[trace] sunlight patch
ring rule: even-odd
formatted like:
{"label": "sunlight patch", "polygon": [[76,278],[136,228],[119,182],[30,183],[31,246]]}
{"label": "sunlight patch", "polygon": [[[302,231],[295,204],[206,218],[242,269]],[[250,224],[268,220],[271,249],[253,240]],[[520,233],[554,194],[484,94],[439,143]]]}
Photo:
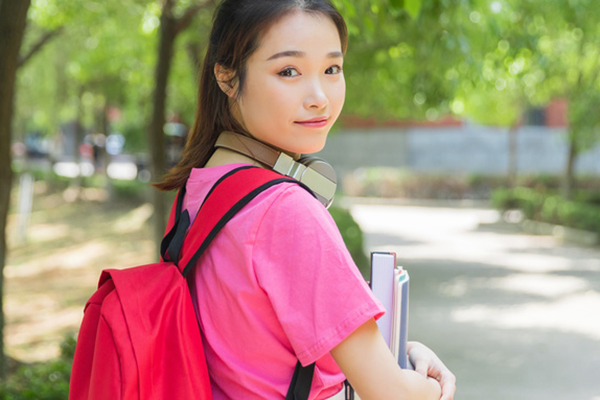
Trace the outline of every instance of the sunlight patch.
{"label": "sunlight patch", "polygon": [[91,241],[82,245],[69,247],[48,255],[43,262],[36,260],[26,263],[13,265],[9,264],[5,269],[5,277],[10,278],[33,276],[37,274],[55,269],[68,269],[87,268],[92,264],[93,260],[100,257],[104,257],[113,250],[106,244],[98,241]]}
{"label": "sunlight patch", "polygon": [[585,293],[558,298],[555,302],[539,302],[507,307],[496,307],[479,305],[463,308],[452,312],[451,316],[454,321],[468,323],[476,323],[493,326],[504,329],[551,329],[564,332],[581,334],[600,341],[600,320],[596,317],[600,308],[600,293],[589,291]]}
{"label": "sunlight patch", "polygon": [[493,279],[489,282],[491,288],[536,295],[552,298],[583,291],[588,288],[588,283],[583,279],[570,276],[559,276],[535,274],[514,274],[506,277]]}
{"label": "sunlight patch", "polygon": [[115,222],[114,227],[115,232],[120,233],[129,233],[141,230],[143,226],[153,214],[153,207],[150,203],[146,203],[142,205],[129,212],[125,215],[121,217]]}
{"label": "sunlight patch", "polygon": [[38,314],[37,318],[33,318],[28,321],[17,324],[8,324],[6,328],[6,341],[8,352],[11,356],[26,362],[43,361],[57,357],[60,353],[59,343],[67,332],[72,332],[76,331],[81,323],[83,312],[81,305],[41,315]]}
{"label": "sunlight patch", "polygon": [[32,226],[28,229],[27,236],[28,239],[32,244],[45,242],[49,241],[63,238],[68,236],[69,230],[69,226],[65,224],[37,224]]}

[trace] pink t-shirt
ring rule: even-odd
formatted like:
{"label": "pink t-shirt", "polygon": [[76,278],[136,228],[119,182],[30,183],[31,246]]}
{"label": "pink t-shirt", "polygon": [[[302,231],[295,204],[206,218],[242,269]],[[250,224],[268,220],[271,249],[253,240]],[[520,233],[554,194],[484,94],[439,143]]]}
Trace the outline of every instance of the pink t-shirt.
{"label": "pink t-shirt", "polygon": [[[294,183],[282,183],[266,190],[234,216],[219,233],[190,276],[190,287],[203,334],[203,340],[215,400],[236,399],[284,399],[298,359],[304,366],[316,362],[310,399],[325,399],[339,392],[345,377],[328,352],[367,320],[384,314],[383,307],[374,297],[351,258],[336,226],[326,209],[304,189]],[[183,206],[194,216],[211,187],[222,176],[240,164],[191,170]]]}

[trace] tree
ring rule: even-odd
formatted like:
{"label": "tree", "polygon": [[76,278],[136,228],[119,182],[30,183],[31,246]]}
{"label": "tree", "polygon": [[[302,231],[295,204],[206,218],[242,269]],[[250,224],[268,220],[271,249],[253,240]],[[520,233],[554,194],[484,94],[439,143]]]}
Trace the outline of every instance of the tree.
{"label": "tree", "polygon": [[[164,126],[166,121],[166,107],[168,82],[174,50],[174,44],[177,36],[189,26],[192,20],[201,8],[214,6],[214,2],[210,0],[199,3],[194,3],[185,10],[179,18],[175,14],[177,0],[163,0],[163,6],[160,21],[158,55],[155,73],[155,87],[153,97],[153,108],[148,133],[148,140],[151,158],[151,176],[156,180],[163,176],[166,171],[166,166],[164,146],[165,142]],[[153,194],[155,242],[160,243],[164,234],[166,226],[167,212],[166,196],[161,192],[154,190]]]}
{"label": "tree", "polygon": [[[63,31],[63,23],[74,20],[75,16],[86,15],[73,8],[62,9],[58,14],[56,5],[49,2],[44,2],[44,6],[53,11],[45,14],[45,9],[37,2],[31,7],[30,1],[1,0],[0,5],[0,70],[0,223],[1,228],[0,233],[0,372],[4,377],[5,369],[3,332],[4,322],[4,315],[2,311],[3,277],[2,272],[7,258],[6,237],[6,224],[9,205],[12,180],[11,155],[11,140],[13,125],[15,88],[17,81],[17,68],[25,69],[35,67],[36,61],[34,55],[42,54],[42,50],[50,41]],[[30,38],[24,37],[28,11],[32,9],[30,16],[32,26],[27,30],[33,32]],[[35,85],[34,90],[35,94],[39,96],[42,85]],[[48,64],[42,63],[42,67],[38,71],[48,71]],[[52,99],[47,103],[55,103],[54,92],[46,98]],[[27,50],[20,55],[20,48],[24,46]],[[42,104],[30,101],[39,108]],[[41,79],[42,82],[52,82],[52,79],[48,80]],[[56,89],[58,85],[52,85],[51,89]],[[39,98],[31,97],[30,100]],[[44,74],[40,74],[43,79]]]}
{"label": "tree", "polygon": [[485,2],[480,4],[474,4],[470,10],[466,10],[462,27],[464,37],[468,39],[469,56],[449,71],[447,77],[452,81],[455,88],[450,108],[456,115],[464,115],[480,123],[509,128],[508,141],[509,152],[508,169],[509,183],[515,183],[518,170],[517,155],[517,138],[524,110],[547,101],[549,99],[534,99],[528,85],[534,83],[541,72],[531,61],[532,52],[528,49],[531,39],[525,27],[514,20],[517,16],[510,13],[497,2],[490,4]]}
{"label": "tree", "polygon": [[600,51],[600,28],[596,22],[600,16],[592,1],[580,0],[558,3],[548,8],[546,2],[538,0],[485,3],[473,10],[479,27],[469,35],[473,42],[480,40],[473,48],[481,63],[467,68],[473,79],[462,86],[455,100],[465,104],[464,111],[479,120],[496,122],[501,124],[512,125],[519,119],[521,110],[533,106],[543,106],[556,97],[566,99],[569,105],[568,153],[561,193],[567,198],[571,198],[577,157],[600,139],[600,114],[592,111],[600,108]]}
{"label": "tree", "polygon": [[12,177],[11,154],[11,139],[13,106],[16,76],[19,63],[19,54],[25,30],[27,12],[30,5],[30,0],[0,0],[0,7],[0,136],[0,278],[0,377],[4,381],[6,366],[4,352],[4,343],[3,334],[4,328],[3,297],[3,272],[7,255],[6,238],[6,225],[10,200]]}
{"label": "tree", "polygon": [[474,51],[480,43],[490,41],[493,31],[480,32],[475,28],[470,16],[478,6],[479,0],[432,0],[412,1],[376,0],[365,2],[356,2],[337,0],[338,4],[349,26],[350,44],[346,60],[345,75],[348,88],[344,113],[379,119],[429,120],[433,121],[450,113],[464,113],[465,104],[459,100],[455,101],[462,85],[474,80],[471,75],[481,61],[476,58],[480,54]]}
{"label": "tree", "polygon": [[[159,2],[134,0],[104,2],[100,7],[96,2],[86,1],[71,3],[50,0],[42,2],[34,2],[33,25],[42,32],[55,32],[59,23],[65,33],[41,58],[29,64],[23,74],[17,121],[21,130],[41,130],[50,135],[57,133],[60,122],[76,119],[79,132],[94,125],[92,104],[117,106],[123,111],[124,120],[119,127],[138,151],[150,150],[150,164],[154,180],[159,179],[165,171],[164,138],[163,128],[167,112],[179,114],[182,110],[190,120],[193,114],[194,82],[197,68],[187,60],[183,63],[180,56],[182,49],[177,47],[175,40],[192,22],[200,10],[214,8],[214,1],[162,1],[162,10]],[[162,193],[155,193],[155,207],[157,215],[157,238],[162,237],[166,207]],[[175,104],[167,103],[167,92],[172,94]],[[188,44],[199,39],[188,34]],[[204,25],[210,25],[210,17],[201,20]],[[143,127],[147,127],[147,135],[142,139]],[[154,81],[152,86],[152,67],[154,63]],[[174,72],[176,76],[169,84],[169,78]],[[151,49],[158,43],[158,53]],[[203,26],[199,31],[208,32]],[[152,96],[152,103],[147,101]]]}
{"label": "tree", "polygon": [[597,111],[600,107],[600,28],[597,22],[600,16],[595,2],[587,0],[566,2],[561,8],[544,7],[534,20],[540,32],[538,47],[541,56],[539,62],[547,65],[547,73],[544,89],[553,96],[565,98],[569,105],[568,119],[569,123],[569,147],[562,188],[563,197],[571,199],[575,178],[575,167],[578,155],[587,150],[600,140],[600,115]]}

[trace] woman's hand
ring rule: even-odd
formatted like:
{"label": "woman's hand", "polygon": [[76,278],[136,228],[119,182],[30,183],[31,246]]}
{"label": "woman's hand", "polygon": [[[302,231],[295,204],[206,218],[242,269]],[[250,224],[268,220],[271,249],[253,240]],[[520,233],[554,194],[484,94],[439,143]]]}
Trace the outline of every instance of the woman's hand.
{"label": "woman's hand", "polygon": [[433,351],[421,343],[412,341],[407,343],[409,360],[415,368],[415,371],[426,377],[431,377],[435,379],[439,382],[442,389],[442,395],[440,400],[452,400],[456,389],[456,378],[437,356]]}

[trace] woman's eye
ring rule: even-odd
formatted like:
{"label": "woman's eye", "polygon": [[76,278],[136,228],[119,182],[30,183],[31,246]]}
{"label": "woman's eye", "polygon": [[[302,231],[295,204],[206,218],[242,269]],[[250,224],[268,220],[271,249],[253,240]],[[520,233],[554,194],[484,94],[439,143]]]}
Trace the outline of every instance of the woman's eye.
{"label": "woman's eye", "polygon": [[335,65],[330,67],[324,72],[327,74],[338,74],[342,72],[342,67],[338,65]]}
{"label": "woman's eye", "polygon": [[289,77],[294,77],[299,75],[298,71],[296,69],[292,68],[288,68],[278,73],[280,76]]}

